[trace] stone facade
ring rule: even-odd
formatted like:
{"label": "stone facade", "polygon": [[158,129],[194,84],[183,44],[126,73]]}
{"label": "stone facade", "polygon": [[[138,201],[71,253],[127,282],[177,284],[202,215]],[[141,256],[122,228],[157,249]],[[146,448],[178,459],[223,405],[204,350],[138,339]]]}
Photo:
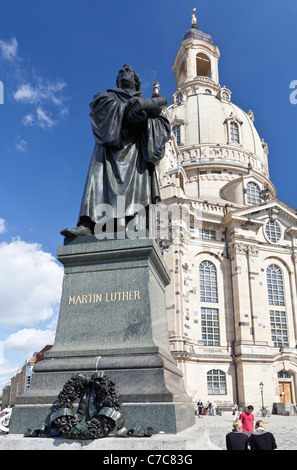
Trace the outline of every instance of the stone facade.
{"label": "stone facade", "polygon": [[[254,126],[254,115],[252,111],[245,112],[231,102],[231,90],[219,84],[218,62],[221,51],[213,44],[211,37],[192,27],[186,34],[175,59],[173,70],[176,80],[176,90],[171,104],[165,111],[172,125],[172,139],[167,145],[166,156],[160,164],[158,170],[162,199],[161,210],[168,218],[168,229],[159,232],[159,243],[171,274],[171,283],[167,288],[167,309],[171,351],[184,375],[187,393],[197,400],[227,405],[236,402],[241,406],[249,404],[261,406],[260,382],[264,383],[264,404],[270,407],[276,402],[296,402],[297,356],[296,352],[297,324],[297,212],[277,198],[275,187],[269,179],[268,146],[259,136]],[[163,217],[163,229],[167,223]]]}

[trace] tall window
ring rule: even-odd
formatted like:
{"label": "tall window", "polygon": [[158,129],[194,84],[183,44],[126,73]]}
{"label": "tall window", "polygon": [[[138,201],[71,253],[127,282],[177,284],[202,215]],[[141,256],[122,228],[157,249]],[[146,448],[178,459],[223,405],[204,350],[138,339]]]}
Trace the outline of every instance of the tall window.
{"label": "tall window", "polygon": [[[215,305],[211,306],[206,305],[201,308],[201,325],[202,341],[205,346],[220,346],[219,325],[219,310]],[[202,302],[216,304],[218,303],[217,274],[214,264],[206,260],[201,262],[199,270],[200,278],[200,301]]]}
{"label": "tall window", "polygon": [[237,123],[233,121],[231,121],[230,124],[230,141],[235,143],[239,143],[239,128]]}
{"label": "tall window", "polygon": [[217,278],[216,269],[212,262],[207,261],[203,261],[200,265],[200,298],[201,302],[211,302],[218,303],[217,282]]}
{"label": "tall window", "polygon": [[181,130],[179,125],[178,125],[173,128],[173,133],[175,136],[177,144],[180,145],[181,143]]}
{"label": "tall window", "polygon": [[201,307],[201,318],[202,336],[203,346],[220,346],[219,327],[219,316],[217,308],[209,308]]}
{"label": "tall window", "polygon": [[208,394],[215,395],[223,395],[227,394],[226,378],[226,374],[223,371],[214,369],[207,372],[207,380]]}
{"label": "tall window", "polygon": [[198,53],[196,57],[196,60],[197,76],[211,77],[211,63],[209,58],[206,54],[202,53]]}
{"label": "tall window", "polygon": [[201,302],[218,302],[217,274],[215,266],[209,261],[202,261],[199,271],[200,275],[200,298]]}
{"label": "tall window", "polygon": [[246,190],[247,204],[252,205],[260,204],[261,202],[261,194],[259,186],[253,182],[249,182],[248,181]]}
{"label": "tall window", "polygon": [[267,281],[268,297],[269,305],[281,307],[277,309],[270,309],[269,313],[270,317],[271,338],[273,342],[275,347],[287,347],[289,344],[288,339],[287,324],[285,306],[284,288],[283,279],[283,275],[281,269],[277,265],[273,264],[268,267],[266,272],[267,276]]}
{"label": "tall window", "polygon": [[287,328],[286,315],[285,311],[274,310],[270,310],[270,315],[271,337],[275,347],[289,347]]}
{"label": "tall window", "polygon": [[273,265],[268,266],[267,271],[267,280],[268,296],[269,304],[272,305],[284,306],[285,304],[284,293],[283,278],[281,269],[277,266],[273,264]]}

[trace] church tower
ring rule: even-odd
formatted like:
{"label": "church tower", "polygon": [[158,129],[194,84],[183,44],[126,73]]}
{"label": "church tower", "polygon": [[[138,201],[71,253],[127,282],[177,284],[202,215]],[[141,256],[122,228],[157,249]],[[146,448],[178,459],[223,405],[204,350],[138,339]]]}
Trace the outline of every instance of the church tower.
{"label": "church tower", "polygon": [[231,89],[219,83],[219,65],[220,51],[210,36],[197,29],[194,9],[191,28],[186,32],[173,64],[176,88],[171,105],[165,111],[172,125],[172,138],[167,147],[166,156],[159,166],[159,182],[161,189],[162,204],[168,211],[169,229],[159,233],[159,243],[171,272],[171,283],[167,291],[167,308],[171,350],[184,374],[187,392],[195,399],[209,400],[219,406],[230,407],[235,401],[241,406],[249,404],[261,406],[260,383],[264,383],[265,405],[276,410],[296,402],[297,384],[297,216],[295,211],[277,198],[276,190],[269,177],[268,146],[255,129],[255,118],[252,110],[244,111],[233,102]]}

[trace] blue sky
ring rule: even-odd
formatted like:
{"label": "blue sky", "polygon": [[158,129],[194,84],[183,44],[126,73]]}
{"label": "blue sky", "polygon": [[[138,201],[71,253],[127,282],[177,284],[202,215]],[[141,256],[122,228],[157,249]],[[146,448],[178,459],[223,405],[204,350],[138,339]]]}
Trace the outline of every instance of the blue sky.
{"label": "blue sky", "polygon": [[246,2],[235,0],[108,0],[7,0],[0,3],[0,79],[4,87],[4,104],[0,105],[0,287],[0,388],[32,352],[40,349],[54,337],[63,272],[56,260],[56,247],[63,242],[59,230],[76,224],[82,193],[94,144],[89,119],[89,103],[96,92],[115,87],[115,78],[121,66],[127,62],[140,74],[143,89],[151,95],[153,82],[157,79],[169,103],[175,90],[174,78],[171,67],[186,30],[190,28],[192,10],[195,6],[198,28],[211,36],[222,52],[219,64],[220,83],[232,90],[232,101],[246,111],[254,111],[256,128],[269,147],[270,176],[279,198],[291,207],[296,208],[295,180],[297,171],[296,143],[297,105],[290,103],[290,83],[297,79],[297,5],[296,0],[250,0]]}

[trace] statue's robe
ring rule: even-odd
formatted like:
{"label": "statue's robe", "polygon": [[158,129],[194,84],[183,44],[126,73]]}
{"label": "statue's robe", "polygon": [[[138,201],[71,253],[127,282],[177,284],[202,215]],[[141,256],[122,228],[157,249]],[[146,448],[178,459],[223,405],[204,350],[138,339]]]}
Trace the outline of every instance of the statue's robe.
{"label": "statue's robe", "polygon": [[129,100],[134,96],[141,96],[141,92],[135,92],[129,93],[121,89],[113,89],[103,93],[99,92],[94,97],[93,101],[90,105],[91,111],[90,116],[95,142],[95,146],[90,165],[81,205],[79,218],[87,216],[95,223],[99,222],[95,207],[101,204],[109,204],[112,208],[114,218],[117,218],[117,196],[125,196],[125,216],[132,216],[139,211],[138,203],[145,207],[158,202],[160,198],[155,166],[164,156],[166,142],[170,139],[170,125],[165,116],[161,114],[156,118],[150,118],[144,123],[138,126],[129,126],[124,117],[125,108]]}

